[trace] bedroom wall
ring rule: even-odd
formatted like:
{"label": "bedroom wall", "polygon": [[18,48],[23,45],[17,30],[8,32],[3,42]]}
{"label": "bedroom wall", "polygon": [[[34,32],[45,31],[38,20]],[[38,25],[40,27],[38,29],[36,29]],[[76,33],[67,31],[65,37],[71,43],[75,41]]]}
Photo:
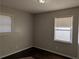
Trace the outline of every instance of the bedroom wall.
{"label": "bedroom wall", "polygon": [[[36,47],[50,51],[52,51],[53,53],[53,51],[61,54],[66,55],[70,57],[77,57],[77,49],[78,45],[76,44],[78,44],[77,37],[78,39],[77,34],[78,33],[77,28],[78,28],[77,25],[79,13],[79,8],[72,8],[70,9],[61,10],[57,11],[53,11],[45,13],[42,13],[36,14],[34,18],[35,18],[35,25],[34,23],[35,27],[35,35],[34,39],[35,43],[34,41],[35,45],[34,43],[35,47]],[[72,44],[63,42],[54,41],[54,27],[53,29],[54,25],[54,18],[57,17],[65,17],[66,16],[75,16],[74,21],[74,25],[73,32],[74,30],[73,39],[73,43]]]}
{"label": "bedroom wall", "polygon": [[12,32],[10,33],[0,33],[0,57],[3,57],[8,55],[22,50],[25,49],[32,47],[32,42],[33,34],[32,36],[33,28],[33,18],[31,14],[20,10],[10,8],[6,7],[0,6],[0,15],[4,15],[11,16],[12,22]]}
{"label": "bedroom wall", "polygon": [[[79,20],[78,22],[78,46],[77,53],[78,51],[77,56],[75,59],[79,59]],[[77,18],[79,19],[79,17]]]}

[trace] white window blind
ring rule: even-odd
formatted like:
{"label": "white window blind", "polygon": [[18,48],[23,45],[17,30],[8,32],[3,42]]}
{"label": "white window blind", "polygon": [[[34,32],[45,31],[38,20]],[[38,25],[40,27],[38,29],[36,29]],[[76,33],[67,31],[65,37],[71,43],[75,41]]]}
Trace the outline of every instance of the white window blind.
{"label": "white window blind", "polygon": [[11,17],[10,16],[0,15],[0,32],[11,32]]}

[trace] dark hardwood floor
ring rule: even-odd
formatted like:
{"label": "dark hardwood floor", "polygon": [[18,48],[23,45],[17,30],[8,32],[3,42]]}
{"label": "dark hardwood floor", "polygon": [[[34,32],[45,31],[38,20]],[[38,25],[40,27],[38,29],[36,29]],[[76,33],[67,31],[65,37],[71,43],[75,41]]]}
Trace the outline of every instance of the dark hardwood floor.
{"label": "dark hardwood floor", "polygon": [[[63,56],[62,56],[52,53],[39,49],[37,49],[33,48],[33,52],[32,50],[31,55],[30,57],[24,57],[21,59],[71,59]],[[20,59],[22,58],[17,58]]]}
{"label": "dark hardwood floor", "polygon": [[71,59],[60,55],[59,55],[52,53],[50,53],[50,52],[39,49],[35,48],[30,48],[32,49],[29,49],[25,51],[21,52],[11,56],[9,56],[5,58],[2,59]]}
{"label": "dark hardwood floor", "polygon": [[68,58],[56,55],[50,55],[52,54],[47,55],[37,54],[37,55],[29,57],[17,58],[20,59],[70,59]]}

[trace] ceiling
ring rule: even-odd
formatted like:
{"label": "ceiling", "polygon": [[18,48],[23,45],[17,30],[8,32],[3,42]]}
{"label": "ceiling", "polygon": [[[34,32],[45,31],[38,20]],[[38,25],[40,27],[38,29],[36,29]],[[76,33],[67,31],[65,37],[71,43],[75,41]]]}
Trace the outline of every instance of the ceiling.
{"label": "ceiling", "polygon": [[79,6],[79,0],[46,0],[46,3],[45,4],[41,4],[37,1],[39,0],[0,0],[2,2],[0,4],[2,4],[9,7],[18,9],[22,10],[33,13],[37,13],[44,12],[57,10],[69,8],[75,7]]}

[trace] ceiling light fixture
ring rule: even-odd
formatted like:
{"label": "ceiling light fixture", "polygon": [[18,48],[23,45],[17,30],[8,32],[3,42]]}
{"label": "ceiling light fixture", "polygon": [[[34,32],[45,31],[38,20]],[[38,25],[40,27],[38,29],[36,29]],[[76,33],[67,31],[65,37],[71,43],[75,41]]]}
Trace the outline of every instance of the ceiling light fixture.
{"label": "ceiling light fixture", "polygon": [[45,0],[39,0],[40,3],[43,4],[47,1]]}

